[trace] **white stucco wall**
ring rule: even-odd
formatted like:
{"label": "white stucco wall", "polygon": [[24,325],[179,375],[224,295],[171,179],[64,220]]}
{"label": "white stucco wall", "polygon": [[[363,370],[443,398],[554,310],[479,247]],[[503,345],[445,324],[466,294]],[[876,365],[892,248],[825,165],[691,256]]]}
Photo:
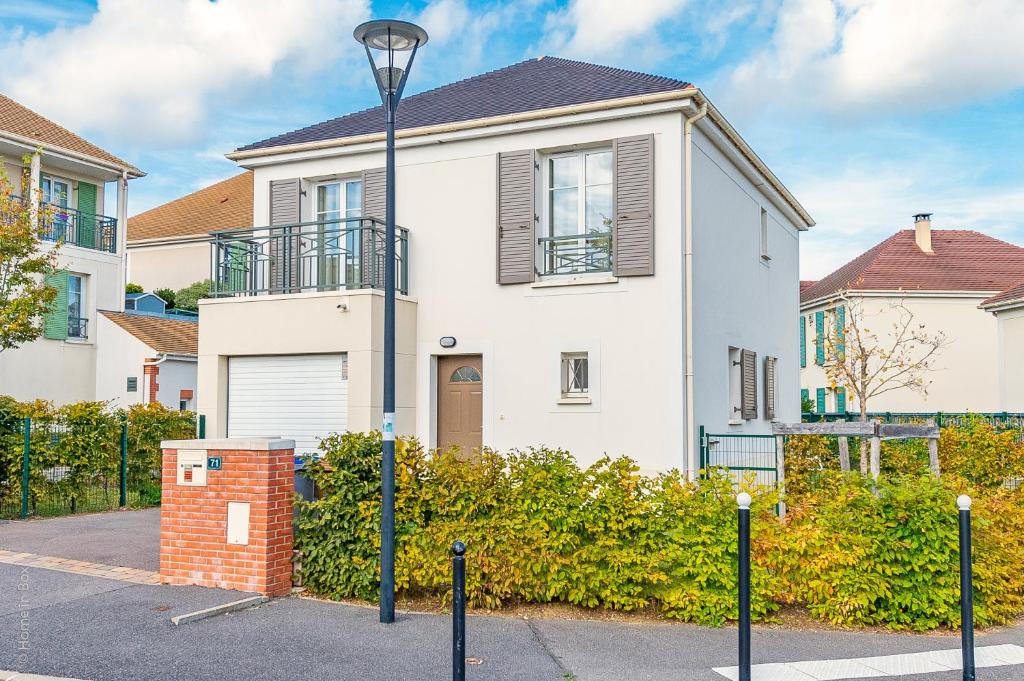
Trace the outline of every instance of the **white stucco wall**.
{"label": "white stucco wall", "polygon": [[1024,412],[1024,305],[1014,309],[1002,311],[996,315],[998,331],[998,348],[996,370],[998,375],[1000,411]]}
{"label": "white stucco wall", "polygon": [[128,249],[128,281],[139,284],[147,291],[152,291],[162,288],[169,288],[176,291],[196,282],[210,278],[210,245],[206,242],[193,243],[149,245],[131,245]]}
{"label": "white stucco wall", "polygon": [[[400,141],[397,162],[397,222],[410,229],[410,295],[415,301],[414,421],[409,426],[399,412],[399,431],[416,435],[428,446],[436,443],[436,357],[443,354],[483,355],[483,442],[500,450],[541,444],[569,449],[586,465],[603,454],[633,456],[645,471],[693,467],[697,454],[686,452],[683,370],[683,113],[668,111],[638,117],[586,121],[554,128],[509,127],[504,134],[411,146]],[[654,276],[608,278],[602,283],[551,286],[549,282],[501,286],[495,282],[496,154],[524,149],[554,151],[580,145],[609,144],[614,138],[651,133],[655,136],[654,182],[656,255]],[[695,169],[695,224],[698,230],[697,260],[707,259],[696,274],[695,293],[701,308],[696,320],[699,423],[720,430],[727,428],[728,412],[719,395],[718,374],[727,364],[727,347],[732,342],[780,357],[780,417],[795,421],[797,380],[794,368],[796,339],[791,321],[797,310],[797,240],[795,229],[773,211],[772,236],[778,254],[768,268],[760,264],[757,249],[760,196],[706,140],[703,160]],[[278,352],[345,351],[343,334],[323,335],[323,321],[291,312],[311,305],[298,296],[264,296],[290,306],[287,314],[271,314],[264,304],[235,299],[203,304],[200,334],[200,410],[217,424],[223,405],[227,355],[263,353],[270,345]],[[255,225],[269,223],[269,181],[299,177],[306,179],[303,219],[310,219],[315,180],[350,176],[384,165],[383,151],[347,154],[322,150],[302,158],[277,157],[271,165],[255,164]],[[560,353],[589,352],[591,404],[560,404]],[[749,287],[753,297],[740,301],[734,311],[722,311],[720,303],[738,283]],[[739,240],[751,247],[749,260],[732,262]],[[457,347],[447,351],[438,344],[443,335],[457,338]],[[751,220],[749,236],[743,233],[734,211]],[[739,427],[739,431],[767,431],[767,422]],[[253,329],[265,329],[263,338],[253,339]],[[376,407],[370,423],[379,424],[380,414]]]}
{"label": "white stucco wall", "polygon": [[169,358],[159,365],[157,400],[165,406],[175,410],[179,409],[182,390],[191,390],[193,394],[190,411],[195,409],[198,402],[197,387],[197,360],[174,359]]}
{"label": "white stucco wall", "polygon": [[[771,421],[766,418],[764,384],[764,357],[777,357],[777,393],[776,420],[783,422],[799,421],[799,380],[798,335],[794,320],[799,308],[799,231],[762,192],[727,159],[709,136],[699,131],[694,134],[693,166],[695,418],[697,427],[703,425],[711,433],[771,433]],[[746,421],[733,412],[730,394],[730,346],[757,352],[758,418]],[[768,260],[761,259],[761,208],[768,211]]]}
{"label": "white stucco wall", "polygon": [[[898,319],[898,312],[891,308],[894,303],[902,302],[913,314],[916,322],[923,325],[926,333],[933,336],[942,331],[948,338],[948,345],[934,357],[933,368],[926,377],[930,382],[925,396],[905,388],[873,397],[868,404],[869,411],[918,412],[984,412],[1001,410],[997,369],[998,332],[996,317],[978,308],[979,303],[993,293],[933,296],[916,294],[899,297],[866,297],[862,299],[867,328],[874,330],[883,342],[890,337],[890,330]],[[807,325],[807,367],[801,371],[801,388],[808,388],[813,402],[816,388],[829,387],[823,368],[815,364],[814,323]],[[850,412],[860,409],[851,391],[847,389],[847,408]],[[835,305],[819,305],[803,309],[801,313],[804,317]],[[830,392],[826,409],[833,412],[835,405]]]}

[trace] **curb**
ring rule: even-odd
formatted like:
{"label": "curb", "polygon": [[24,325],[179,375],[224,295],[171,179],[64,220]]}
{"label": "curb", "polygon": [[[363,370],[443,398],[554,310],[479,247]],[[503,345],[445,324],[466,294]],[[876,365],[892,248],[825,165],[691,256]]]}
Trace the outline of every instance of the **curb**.
{"label": "curb", "polygon": [[[254,596],[186,614],[177,616],[171,618],[171,622],[176,625],[181,625],[190,623],[219,615],[241,610],[260,605],[271,600],[265,596]],[[1,676],[0,681],[4,681]]]}

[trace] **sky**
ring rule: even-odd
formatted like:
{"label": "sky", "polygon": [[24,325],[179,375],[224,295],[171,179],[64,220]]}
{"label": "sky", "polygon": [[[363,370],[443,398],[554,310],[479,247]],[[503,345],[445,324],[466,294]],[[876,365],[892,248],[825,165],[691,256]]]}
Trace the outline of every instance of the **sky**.
{"label": "sky", "polygon": [[353,27],[371,17],[413,20],[426,28],[431,40],[418,56],[406,92],[410,94],[540,55],[561,56],[688,80],[702,89],[818,222],[801,240],[801,277],[818,279],[897,230],[911,227],[913,213],[932,212],[934,228],[971,228],[1024,246],[1024,11],[1021,0],[408,0],[402,2],[361,0],[83,0],[46,1],[4,0],[0,5],[0,91],[148,172],[129,186],[129,211],[132,215],[240,172],[223,155],[242,145],[380,103],[363,52],[351,37]]}

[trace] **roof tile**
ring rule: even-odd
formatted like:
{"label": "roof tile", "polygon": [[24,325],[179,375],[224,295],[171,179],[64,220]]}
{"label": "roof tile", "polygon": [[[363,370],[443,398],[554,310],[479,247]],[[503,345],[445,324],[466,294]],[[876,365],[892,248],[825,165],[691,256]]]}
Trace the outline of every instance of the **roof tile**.
{"label": "roof tile", "polygon": [[145,174],[134,166],[91,143],[81,137],[0,93],[0,130],[31,139],[38,142],[45,147],[50,145],[103,160],[126,170],[135,177]]}
{"label": "roof tile", "polygon": [[[396,129],[409,129],[648,94],[692,88],[690,83],[675,79],[554,57],[539,57],[404,98],[396,114]],[[328,140],[384,132],[383,107],[378,106],[240,147],[237,151],[241,151]]]}
{"label": "roof tile", "polygon": [[198,355],[198,321],[176,320],[160,316],[109,311],[100,311],[100,313],[157,352],[193,355]]}
{"label": "roof tile", "polygon": [[1024,273],[1024,249],[973,230],[931,230],[933,255],[924,252],[916,245],[915,230],[901,230],[809,287],[801,287],[801,302],[805,303],[831,295],[841,290],[968,291],[1001,291],[1019,281]]}
{"label": "roof tile", "polygon": [[146,211],[128,219],[128,243],[148,239],[204,235],[213,230],[249,227],[253,226],[253,171],[248,171]]}
{"label": "roof tile", "polygon": [[983,307],[987,307],[1000,304],[1019,301],[1024,305],[1024,278],[1022,280],[996,295],[983,301],[981,304]]}

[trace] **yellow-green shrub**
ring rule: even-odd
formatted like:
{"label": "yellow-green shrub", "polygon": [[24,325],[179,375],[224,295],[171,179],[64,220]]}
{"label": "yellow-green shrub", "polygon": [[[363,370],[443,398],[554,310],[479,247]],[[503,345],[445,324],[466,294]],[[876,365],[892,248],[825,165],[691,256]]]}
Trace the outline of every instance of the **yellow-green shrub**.
{"label": "yellow-green shrub", "polygon": [[942,472],[962,477],[973,485],[985,488],[996,488],[1002,486],[1007,480],[1024,477],[1024,443],[1018,441],[1019,431],[1011,430],[998,430],[989,423],[979,418],[972,418],[956,427],[942,428],[939,443],[939,458]]}

